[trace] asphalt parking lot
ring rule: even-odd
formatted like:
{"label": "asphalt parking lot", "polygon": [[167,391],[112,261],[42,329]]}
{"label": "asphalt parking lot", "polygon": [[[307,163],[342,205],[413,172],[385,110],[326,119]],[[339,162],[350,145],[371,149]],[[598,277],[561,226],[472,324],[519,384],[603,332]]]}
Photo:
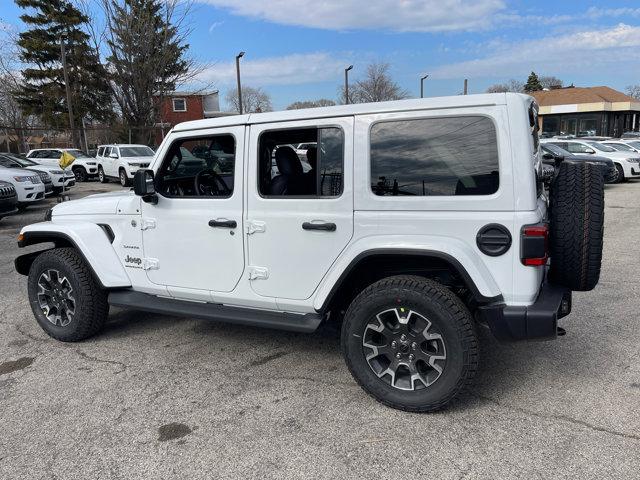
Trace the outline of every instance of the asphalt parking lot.
{"label": "asphalt parking lot", "polygon": [[[640,228],[640,181],[606,188],[605,254],[600,284],[593,292],[574,294],[574,312],[562,322],[568,334],[554,342],[502,345],[482,334],[482,367],[473,388],[449,409],[437,414],[407,414],[384,407],[366,395],[351,378],[341,357],[337,334],[329,328],[307,335],[217,324],[206,321],[111,309],[110,322],[101,336],[76,344],[64,344],[48,338],[34,321],[26,296],[26,278],[14,272],[13,261],[18,252],[16,237],[21,225],[41,220],[47,206],[31,207],[25,214],[0,220],[0,479],[94,478],[416,478],[455,479],[640,478],[640,271],[638,267]],[[121,188],[114,184],[87,183],[74,188],[72,197]]]}

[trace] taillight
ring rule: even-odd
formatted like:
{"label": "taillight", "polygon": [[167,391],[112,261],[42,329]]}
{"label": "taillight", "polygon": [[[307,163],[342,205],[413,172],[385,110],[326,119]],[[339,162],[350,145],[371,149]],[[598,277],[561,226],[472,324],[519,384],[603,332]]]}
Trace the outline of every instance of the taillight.
{"label": "taillight", "polygon": [[547,223],[542,224],[528,225],[523,227],[521,231],[521,261],[524,266],[541,266],[546,265],[548,259],[549,245],[549,228]]}

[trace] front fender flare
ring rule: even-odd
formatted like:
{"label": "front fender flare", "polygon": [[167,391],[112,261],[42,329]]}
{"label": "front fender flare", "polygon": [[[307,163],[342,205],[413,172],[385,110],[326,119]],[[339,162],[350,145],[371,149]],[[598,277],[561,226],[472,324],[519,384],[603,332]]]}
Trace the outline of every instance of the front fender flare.
{"label": "front fender flare", "polygon": [[[98,280],[104,288],[110,288],[131,287],[131,282],[105,232],[99,225],[89,222],[77,222],[42,222],[26,226],[21,230],[18,245],[24,247],[31,245],[52,242],[57,245],[61,244],[73,246],[80,252]],[[28,274],[28,269],[35,257],[33,252],[19,257],[15,261],[17,273]]]}

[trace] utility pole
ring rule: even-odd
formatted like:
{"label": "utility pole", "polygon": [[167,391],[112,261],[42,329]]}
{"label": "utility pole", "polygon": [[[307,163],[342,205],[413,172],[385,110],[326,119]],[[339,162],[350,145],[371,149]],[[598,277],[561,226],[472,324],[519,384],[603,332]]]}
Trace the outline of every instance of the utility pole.
{"label": "utility pole", "polygon": [[238,94],[239,114],[243,114],[242,94],[241,90],[240,67],[240,58],[244,57],[245,52],[241,51],[236,57],[237,84]]}
{"label": "utility pole", "polygon": [[466,95],[468,94],[468,79],[465,79],[464,81],[464,85],[463,94]]}
{"label": "utility pole", "polygon": [[424,80],[426,80],[429,76],[430,75],[426,74],[420,78],[420,98],[424,98]]}
{"label": "utility pole", "polygon": [[62,35],[60,37],[61,59],[62,66],[63,70],[63,76],[65,84],[66,95],[67,101],[67,106],[72,138],[74,142],[74,147],[78,147],[75,144],[76,138],[75,123],[73,111],[72,99],[66,60],[66,54],[64,42]]}
{"label": "utility pole", "polygon": [[353,69],[353,65],[351,65],[346,68],[345,69],[345,103],[347,106],[350,102],[349,101],[349,93],[348,76],[348,72]]}

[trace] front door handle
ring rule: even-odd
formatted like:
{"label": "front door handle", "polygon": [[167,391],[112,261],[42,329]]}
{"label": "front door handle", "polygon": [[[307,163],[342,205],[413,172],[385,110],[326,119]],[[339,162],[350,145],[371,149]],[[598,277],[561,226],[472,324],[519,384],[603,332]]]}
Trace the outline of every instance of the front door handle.
{"label": "front door handle", "polygon": [[327,231],[331,232],[336,231],[337,228],[335,223],[322,223],[304,222],[301,227],[305,230],[314,230]]}
{"label": "front door handle", "polygon": [[237,222],[234,220],[211,220],[207,223],[210,227],[219,228],[228,228],[233,229],[237,228]]}

